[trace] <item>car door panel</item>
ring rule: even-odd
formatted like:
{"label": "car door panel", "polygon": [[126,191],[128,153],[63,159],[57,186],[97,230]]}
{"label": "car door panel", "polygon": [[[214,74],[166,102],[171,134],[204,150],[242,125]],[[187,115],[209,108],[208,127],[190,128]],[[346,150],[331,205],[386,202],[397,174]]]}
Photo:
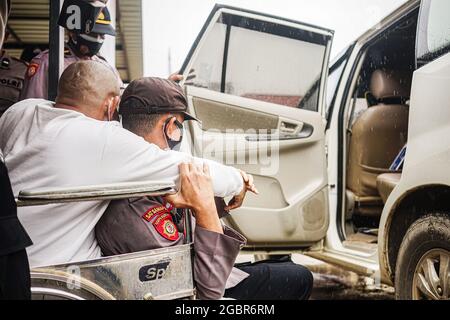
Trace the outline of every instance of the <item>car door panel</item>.
{"label": "car door panel", "polygon": [[[323,93],[322,83],[326,72],[331,36],[329,32],[306,25],[232,8],[215,7],[215,9],[184,66],[185,86],[189,112],[196,115],[202,123],[192,122],[188,125],[189,135],[193,138],[192,153],[198,156],[218,161],[246,171],[254,176],[259,195],[248,194],[242,206],[224,220],[247,238],[249,246],[263,248],[307,247],[325,236],[329,224],[327,171],[324,141],[325,131],[325,122],[321,113]],[[302,100],[307,98],[307,89],[314,86],[321,88],[312,99],[311,107],[300,108]],[[272,60],[288,51],[280,61]],[[293,79],[291,83],[284,75]],[[274,78],[267,78],[277,72]],[[265,46],[268,40],[271,46]],[[256,47],[250,51],[246,49]]]}
{"label": "car door panel", "polygon": [[[202,124],[191,123],[192,134],[196,139],[194,146],[194,153],[199,156],[232,165],[254,175],[255,182],[258,187],[259,195],[248,194],[243,206],[225,220],[226,222],[246,236],[250,245],[268,247],[307,245],[322,238],[328,227],[328,214],[325,206],[328,202],[326,177],[323,173],[326,166],[323,155],[323,137],[325,125],[321,116],[315,112],[291,108],[280,109],[279,105],[237,97],[196,87],[187,87],[186,91],[189,103],[189,111],[202,120]],[[253,164],[248,160],[258,158],[261,154],[261,149],[273,149],[280,153],[279,162],[264,166],[260,162]],[[280,139],[273,138],[262,141],[260,130],[275,129],[281,131],[287,126],[291,129],[285,135],[290,135],[291,139],[283,138],[283,134],[279,133]],[[300,138],[293,138],[297,132],[301,133],[303,127],[314,128],[308,136]],[[245,153],[245,161],[235,161],[236,153]],[[302,162],[309,163],[307,171],[295,167]],[[210,148],[210,144],[216,144],[219,140],[224,147]],[[301,181],[301,189],[295,186]],[[252,135],[257,139],[251,140]]]}

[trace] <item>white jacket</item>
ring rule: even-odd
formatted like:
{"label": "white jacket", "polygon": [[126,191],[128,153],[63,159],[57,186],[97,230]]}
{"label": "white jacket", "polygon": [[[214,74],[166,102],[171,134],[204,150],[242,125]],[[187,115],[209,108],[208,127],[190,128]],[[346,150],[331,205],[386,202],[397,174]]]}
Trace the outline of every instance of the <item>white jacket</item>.
{"label": "white jacket", "polygon": [[[244,186],[241,176],[237,170],[214,162],[195,158],[185,153],[170,151],[164,151],[140,137],[122,128],[118,122],[97,121],[75,111],[55,108],[53,102],[37,99],[28,99],[13,105],[0,119],[0,146],[9,172],[14,193],[16,198],[20,190],[53,187],[69,187],[148,180],[178,182],[178,163],[189,161],[200,162],[205,161],[209,164],[214,186],[215,195],[223,197],[232,196],[240,192]],[[94,234],[94,227],[106,209],[109,201],[71,203],[19,208],[18,216],[35,244],[27,249],[31,267],[86,260],[100,257],[101,253]]]}

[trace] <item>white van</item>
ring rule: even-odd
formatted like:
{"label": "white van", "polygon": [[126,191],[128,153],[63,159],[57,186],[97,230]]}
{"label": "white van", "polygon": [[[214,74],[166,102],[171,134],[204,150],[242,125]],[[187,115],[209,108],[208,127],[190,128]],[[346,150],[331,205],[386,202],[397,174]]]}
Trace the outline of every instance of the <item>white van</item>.
{"label": "white van", "polygon": [[[354,42],[328,67],[333,34],[331,30],[272,16],[225,6],[216,6],[190,52],[182,68],[190,111],[202,120],[202,125],[190,123],[187,131],[193,144],[189,146],[193,155],[208,157],[233,165],[254,175],[260,196],[249,195],[243,206],[225,221],[248,238],[248,252],[270,254],[305,252],[312,256],[395,285],[398,299],[450,299],[450,170],[450,64],[450,2],[446,0],[415,0],[407,2]],[[270,150],[268,158],[260,159],[262,149]]]}

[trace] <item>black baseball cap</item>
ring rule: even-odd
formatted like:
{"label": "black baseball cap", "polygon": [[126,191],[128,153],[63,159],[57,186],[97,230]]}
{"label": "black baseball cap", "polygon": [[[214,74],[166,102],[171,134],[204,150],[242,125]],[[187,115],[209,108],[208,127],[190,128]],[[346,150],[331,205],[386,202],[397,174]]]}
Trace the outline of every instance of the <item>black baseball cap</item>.
{"label": "black baseball cap", "polygon": [[[113,36],[117,35],[113,27],[110,13],[106,5],[107,0],[65,0],[58,19],[58,25],[69,30],[83,34],[97,33],[98,34],[107,34]],[[68,22],[73,20],[72,16],[73,16],[72,10],[68,10],[72,6],[77,6],[80,10],[80,25],[77,25],[72,22],[69,24]]]}
{"label": "black baseball cap", "polygon": [[98,16],[92,29],[91,32],[99,34],[107,34],[113,36],[117,35],[116,34],[115,30],[112,25],[111,17],[109,11],[107,7],[104,7],[100,12],[99,16]]}
{"label": "black baseball cap", "polygon": [[170,80],[154,77],[144,77],[132,81],[127,87],[123,93],[119,108],[119,114],[123,115],[128,114],[156,114],[179,113],[183,114],[186,120],[191,120],[200,121],[195,117],[191,115],[187,112],[188,105],[182,89],[178,84]]}

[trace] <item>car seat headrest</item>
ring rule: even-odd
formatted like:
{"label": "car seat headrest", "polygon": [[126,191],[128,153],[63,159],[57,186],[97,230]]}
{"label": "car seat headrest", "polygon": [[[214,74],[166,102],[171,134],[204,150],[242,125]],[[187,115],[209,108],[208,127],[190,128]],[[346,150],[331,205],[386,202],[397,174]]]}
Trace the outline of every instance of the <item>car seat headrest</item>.
{"label": "car seat headrest", "polygon": [[388,99],[401,99],[405,101],[409,99],[410,95],[412,79],[412,72],[401,71],[393,70],[382,70],[380,69],[373,72],[370,85],[371,93],[376,99],[380,101]]}

